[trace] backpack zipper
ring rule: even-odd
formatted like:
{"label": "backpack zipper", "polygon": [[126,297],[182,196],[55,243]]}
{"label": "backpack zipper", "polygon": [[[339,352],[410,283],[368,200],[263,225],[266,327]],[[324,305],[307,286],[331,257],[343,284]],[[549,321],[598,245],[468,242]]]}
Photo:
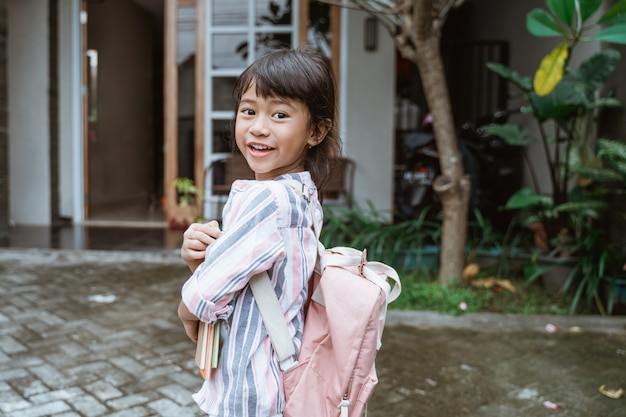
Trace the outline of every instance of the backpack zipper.
{"label": "backpack zipper", "polygon": [[350,402],[348,399],[348,392],[346,392],[343,396],[341,402],[339,403],[338,408],[340,408],[340,416],[343,417],[348,417],[348,408],[350,404]]}

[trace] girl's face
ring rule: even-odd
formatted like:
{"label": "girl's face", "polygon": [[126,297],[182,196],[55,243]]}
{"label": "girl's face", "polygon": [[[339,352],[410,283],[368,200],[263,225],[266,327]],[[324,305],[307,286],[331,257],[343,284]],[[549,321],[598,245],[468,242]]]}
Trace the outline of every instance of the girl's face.
{"label": "girl's face", "polygon": [[265,98],[257,96],[254,82],[247,91],[242,95],[235,119],[235,137],[237,145],[255,174],[256,180],[268,180],[284,174],[304,171],[304,163],[308,147],[317,145],[319,141],[310,122],[309,112],[307,107],[302,101],[269,96]]}

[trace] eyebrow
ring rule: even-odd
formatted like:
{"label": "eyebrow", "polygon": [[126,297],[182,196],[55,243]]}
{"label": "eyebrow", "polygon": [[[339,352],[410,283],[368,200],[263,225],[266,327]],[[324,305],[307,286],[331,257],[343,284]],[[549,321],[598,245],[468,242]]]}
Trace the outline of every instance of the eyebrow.
{"label": "eyebrow", "polygon": [[[278,97],[271,97],[266,100],[271,104],[273,105],[282,104],[280,105],[285,105],[293,109],[295,109],[295,108],[292,103],[292,100]],[[259,100],[255,98],[243,98],[240,100],[240,104],[256,104]]]}

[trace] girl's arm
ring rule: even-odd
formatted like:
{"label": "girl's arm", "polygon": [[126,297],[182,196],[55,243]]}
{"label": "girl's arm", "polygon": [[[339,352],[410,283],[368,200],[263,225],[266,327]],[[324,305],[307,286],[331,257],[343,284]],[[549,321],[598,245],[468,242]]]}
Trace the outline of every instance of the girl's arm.
{"label": "girl's arm", "polygon": [[[181,248],[181,256],[192,272],[194,272],[200,264],[204,261],[207,247],[213,243],[221,234],[218,222],[214,220],[206,224],[195,223],[191,224],[183,234],[183,242]],[[191,313],[181,299],[178,308],[178,315],[183,324],[185,332],[193,342],[197,342],[198,334],[199,319]]]}
{"label": "girl's arm", "polygon": [[205,261],[201,263],[184,285],[181,294],[187,310],[202,321],[211,323],[218,319],[228,317],[232,310],[231,301],[245,286],[250,278],[256,273],[269,270],[278,258],[285,255],[285,249],[278,225],[276,198],[266,185],[257,184],[248,186],[244,185],[245,189],[231,196],[228,213],[224,220],[224,233],[207,249]]}
{"label": "girl's arm", "polygon": [[207,247],[213,243],[221,234],[218,222],[214,220],[206,224],[195,223],[191,224],[186,230],[183,235],[183,242],[181,248],[181,256],[192,272],[194,272],[200,264],[204,261]]}

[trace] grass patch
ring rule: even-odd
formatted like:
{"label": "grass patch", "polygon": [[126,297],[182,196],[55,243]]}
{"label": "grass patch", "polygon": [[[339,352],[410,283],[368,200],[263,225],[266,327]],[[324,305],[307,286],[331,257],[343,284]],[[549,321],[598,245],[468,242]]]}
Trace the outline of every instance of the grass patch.
{"label": "grass patch", "polygon": [[[568,314],[571,298],[562,295],[549,292],[537,284],[525,285],[522,279],[509,279],[515,288],[515,292],[500,288],[477,288],[463,282],[457,282],[447,285],[438,284],[436,275],[432,273],[416,272],[403,273],[399,271],[402,284],[402,292],[399,298],[390,305],[390,309],[411,310],[421,310],[434,311],[456,315],[473,312],[485,312],[515,314]],[[462,304],[466,306],[465,310],[461,309]]]}

